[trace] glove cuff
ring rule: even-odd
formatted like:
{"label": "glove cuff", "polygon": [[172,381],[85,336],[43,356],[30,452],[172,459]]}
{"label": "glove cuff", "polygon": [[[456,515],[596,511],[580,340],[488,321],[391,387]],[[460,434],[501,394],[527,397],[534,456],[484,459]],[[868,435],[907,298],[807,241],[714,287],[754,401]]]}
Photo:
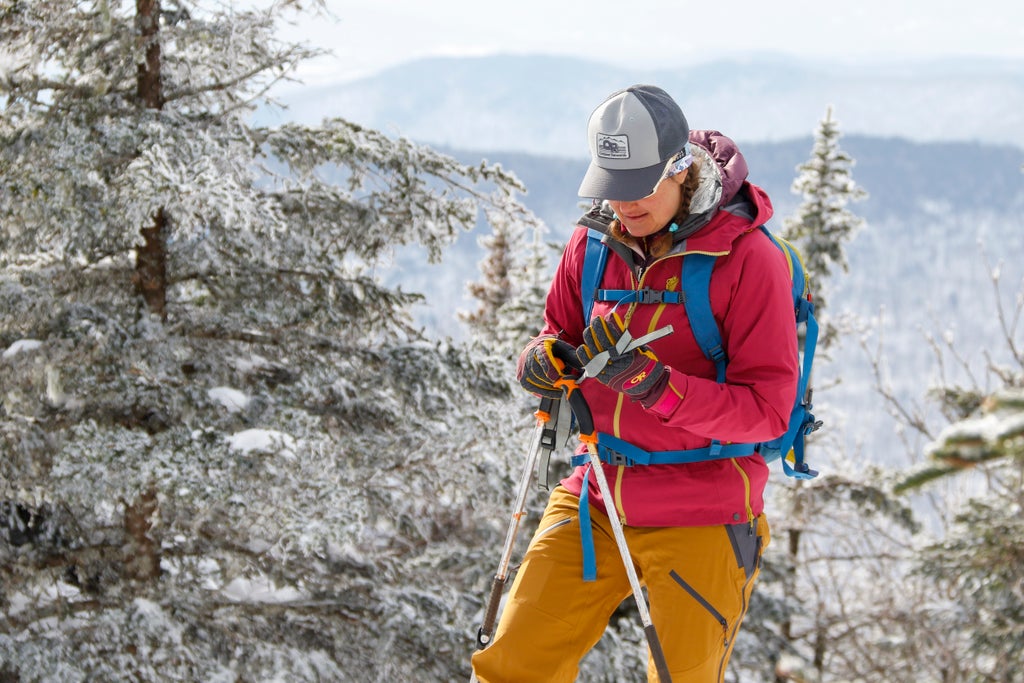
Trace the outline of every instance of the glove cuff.
{"label": "glove cuff", "polygon": [[672,414],[681,402],[683,397],[671,384],[671,371],[667,367],[664,373],[653,387],[642,397],[637,398],[645,409],[661,417],[667,417]]}

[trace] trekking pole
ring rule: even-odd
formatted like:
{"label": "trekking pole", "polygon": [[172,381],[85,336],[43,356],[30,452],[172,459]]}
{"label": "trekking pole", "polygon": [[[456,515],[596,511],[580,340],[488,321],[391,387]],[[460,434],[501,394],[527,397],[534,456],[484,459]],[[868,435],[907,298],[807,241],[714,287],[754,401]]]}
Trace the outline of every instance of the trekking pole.
{"label": "trekking pole", "polygon": [[477,643],[479,649],[483,649],[491,642],[502,593],[508,577],[508,569],[515,540],[525,508],[531,476],[536,467],[545,438],[546,425],[550,419],[553,406],[557,399],[544,397],[541,401],[539,408],[534,414],[537,419],[536,431],[519,484],[512,514],[498,568],[493,580],[482,624],[478,630]]}
{"label": "trekking pole", "polygon": [[[621,521],[613,509],[607,509],[613,499],[602,465],[597,447],[597,437],[591,413],[577,381],[571,378],[563,378],[555,383],[562,388],[578,423],[581,441],[586,444],[591,464],[602,498],[605,502],[608,519],[637,605],[646,639],[655,665],[660,683],[671,683],[671,675],[637,575],[625,537]],[[615,346],[619,355],[640,346],[653,339],[671,332],[671,325],[636,340],[631,339],[627,330]],[[586,365],[581,380],[596,375],[608,360],[610,354],[602,352],[606,356],[596,364],[592,361]]]}

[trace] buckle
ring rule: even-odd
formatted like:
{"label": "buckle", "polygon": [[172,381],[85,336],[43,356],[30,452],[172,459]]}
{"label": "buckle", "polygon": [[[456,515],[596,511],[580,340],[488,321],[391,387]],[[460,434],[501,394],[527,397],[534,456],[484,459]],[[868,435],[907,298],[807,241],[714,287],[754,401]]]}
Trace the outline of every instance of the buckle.
{"label": "buckle", "polygon": [[649,288],[645,288],[637,291],[637,302],[643,304],[659,304],[663,302],[663,292],[660,290],[656,290]]}
{"label": "buckle", "polygon": [[605,447],[602,461],[609,465],[618,466],[633,466],[633,461],[626,456],[618,452]]}

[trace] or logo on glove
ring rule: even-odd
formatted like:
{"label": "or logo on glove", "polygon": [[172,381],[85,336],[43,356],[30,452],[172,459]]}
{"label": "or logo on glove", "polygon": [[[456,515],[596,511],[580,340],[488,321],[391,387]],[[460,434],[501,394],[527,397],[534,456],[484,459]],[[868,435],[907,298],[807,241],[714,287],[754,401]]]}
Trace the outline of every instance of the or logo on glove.
{"label": "or logo on glove", "polygon": [[645,370],[628,381],[626,384],[627,387],[636,385],[642,382],[648,377],[646,370]]}

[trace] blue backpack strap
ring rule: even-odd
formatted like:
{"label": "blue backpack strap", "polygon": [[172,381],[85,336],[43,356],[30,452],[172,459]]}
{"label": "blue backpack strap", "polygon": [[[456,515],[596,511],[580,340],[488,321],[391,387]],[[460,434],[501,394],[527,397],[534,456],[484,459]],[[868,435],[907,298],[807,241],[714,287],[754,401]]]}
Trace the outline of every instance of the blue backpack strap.
{"label": "blue backpack strap", "polygon": [[608,247],[603,241],[603,233],[589,227],[581,277],[581,299],[583,307],[583,325],[589,325],[593,306],[596,299],[597,291],[607,263],[608,253]]}
{"label": "blue backpack strap", "polygon": [[[704,355],[715,364],[718,383],[724,383],[726,379],[726,368],[728,360],[722,342],[720,331],[712,311],[710,299],[710,283],[712,271],[717,257],[709,254],[695,253],[683,256],[681,283],[688,320],[692,332]],[[721,457],[723,445],[716,439],[711,442],[708,459],[715,459]]]}
{"label": "blue backpack strap", "polygon": [[727,360],[717,322],[713,316],[709,294],[711,275],[716,259],[714,255],[695,253],[684,255],[683,260],[681,278],[682,289],[685,293],[684,302],[690,327],[699,346],[706,357],[715,363],[718,382],[724,382]]}
{"label": "blue backpack strap", "polygon": [[[818,334],[818,325],[813,315],[813,306],[809,306],[803,358],[795,404],[790,416],[789,426],[786,433],[780,437],[764,445],[763,450],[769,452],[772,456],[781,458],[782,466],[786,475],[800,479],[812,479],[819,473],[810,469],[804,460],[804,437],[812,432],[819,426],[810,410],[813,406],[809,403],[808,386]],[[789,465],[788,456],[791,450],[793,454],[793,466]]]}
{"label": "blue backpack strap", "polygon": [[662,290],[656,290],[649,287],[636,290],[618,289],[597,289],[594,297],[595,301],[613,301],[617,304],[625,303],[658,304],[666,303],[675,304],[683,303],[684,299],[681,292]]}
{"label": "blue backpack strap", "polygon": [[809,282],[807,274],[796,248],[788,241],[772,233],[766,226],[762,225],[760,229],[783,254],[786,258],[792,283],[792,298],[794,302],[797,323],[804,322],[808,313],[808,306],[813,307],[808,298]]}
{"label": "blue backpack strap", "polygon": [[[626,467],[639,466],[685,464],[753,455],[756,451],[754,444],[729,444],[721,445],[716,457],[712,457],[711,446],[687,450],[659,451],[650,452],[622,439],[606,433],[598,432],[598,449],[601,460],[607,464]],[[575,467],[589,463],[589,454],[581,453],[571,457],[571,465]]]}

